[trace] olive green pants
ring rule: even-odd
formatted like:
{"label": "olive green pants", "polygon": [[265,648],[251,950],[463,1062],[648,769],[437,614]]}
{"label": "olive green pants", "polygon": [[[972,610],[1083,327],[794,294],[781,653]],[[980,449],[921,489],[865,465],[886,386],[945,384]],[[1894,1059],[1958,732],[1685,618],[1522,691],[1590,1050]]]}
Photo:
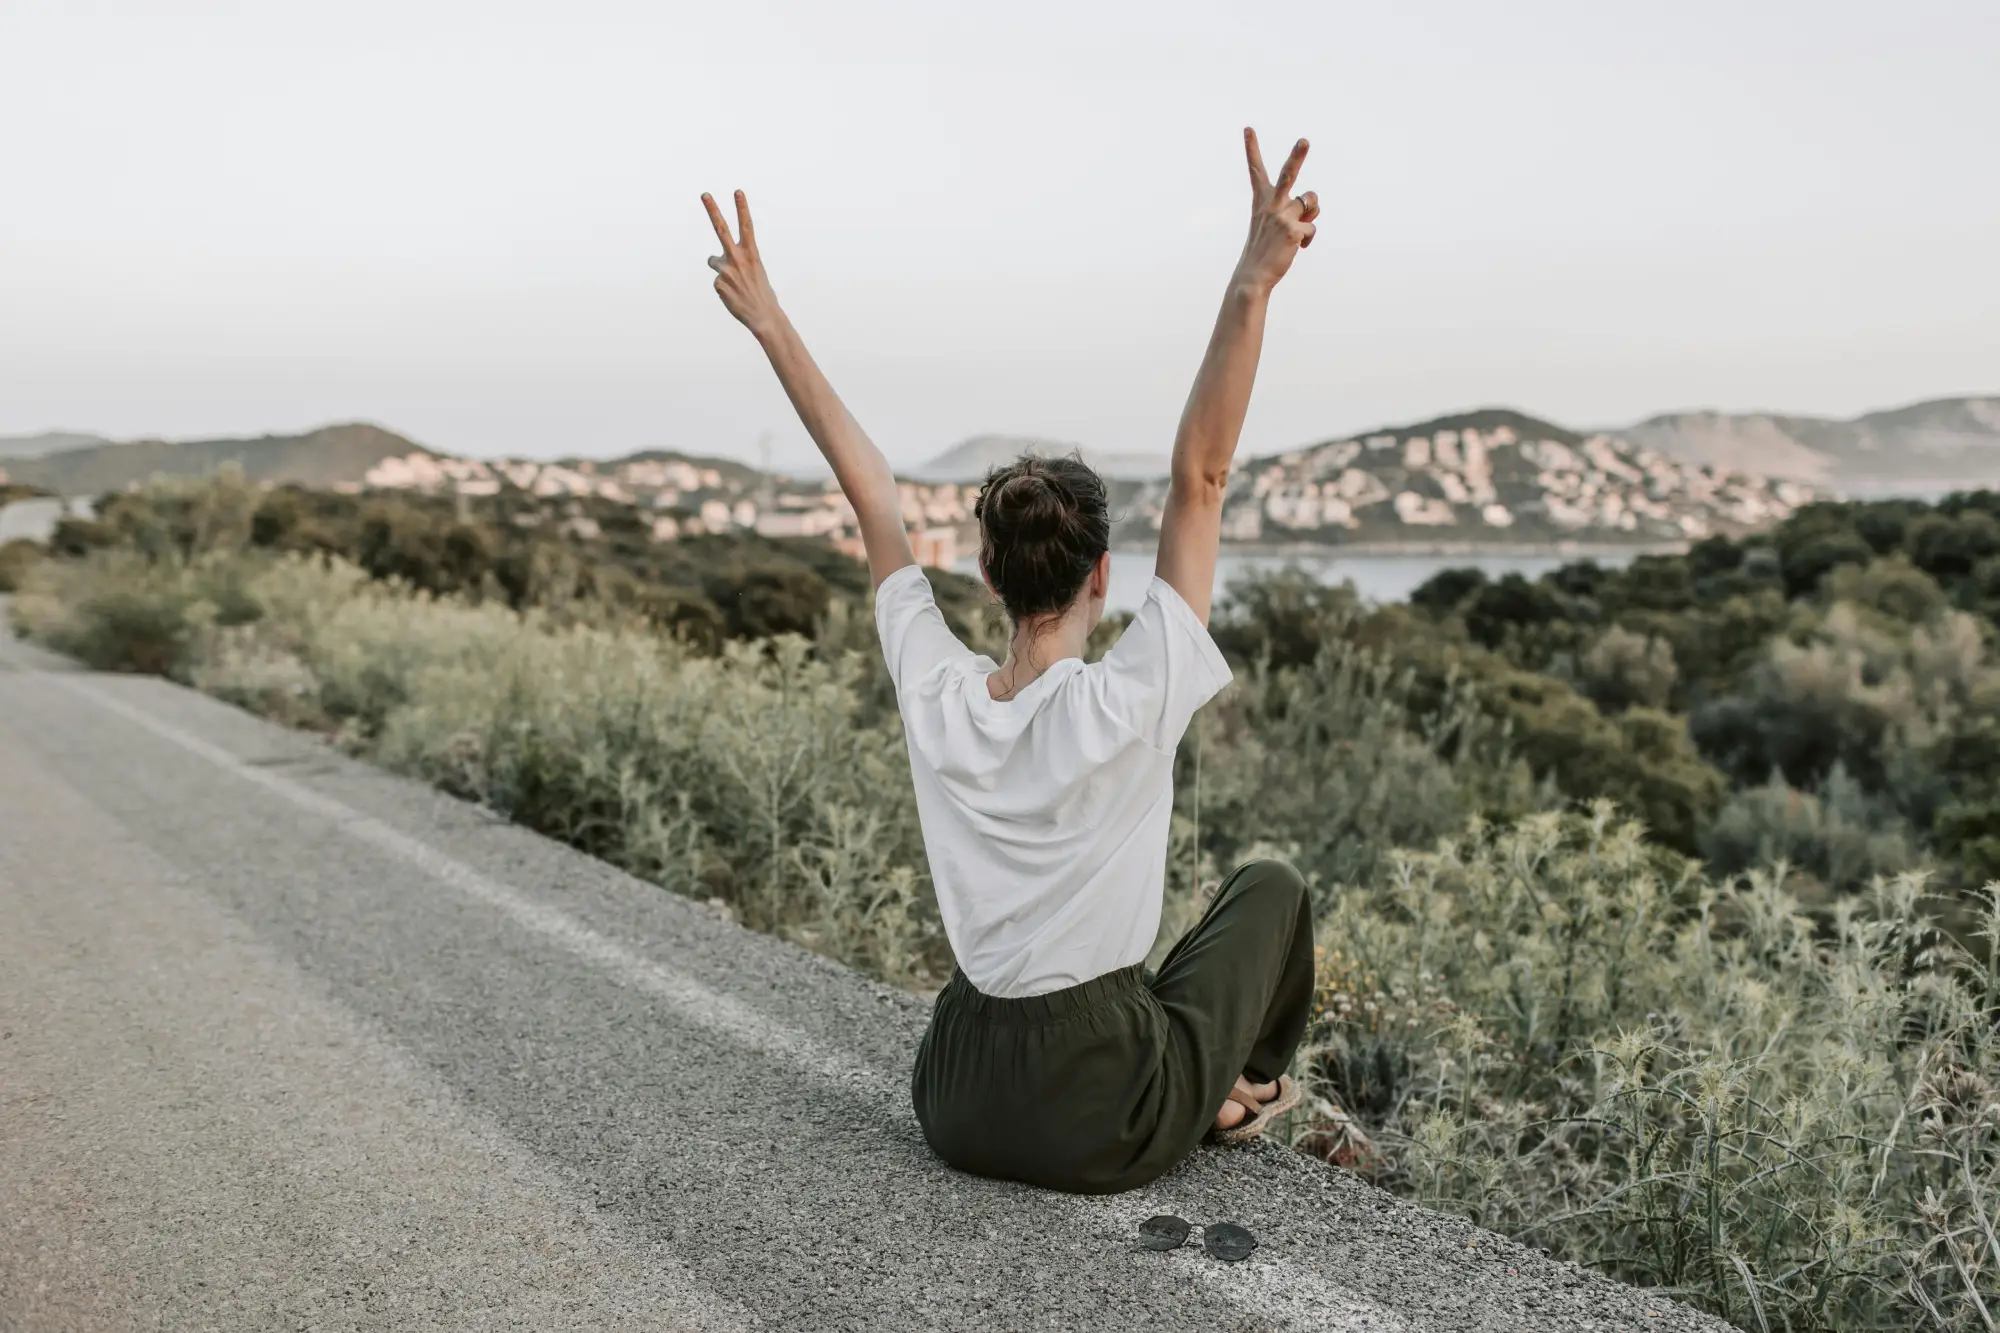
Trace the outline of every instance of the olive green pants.
{"label": "olive green pants", "polygon": [[1297,871],[1280,861],[1258,861],[1241,866],[1226,880],[1202,918],[1173,948],[1154,977],[1133,966],[1053,993],[1010,999],[982,995],[958,972],[939,995],[912,1076],[916,1112],[929,1144],[946,1162],[968,1172],[1072,1192],[1105,1193],[1138,1188],[1168,1171],[1200,1143],[1238,1076],[1267,1083],[1286,1070],[1306,1029],[1315,981],[1308,893]]}

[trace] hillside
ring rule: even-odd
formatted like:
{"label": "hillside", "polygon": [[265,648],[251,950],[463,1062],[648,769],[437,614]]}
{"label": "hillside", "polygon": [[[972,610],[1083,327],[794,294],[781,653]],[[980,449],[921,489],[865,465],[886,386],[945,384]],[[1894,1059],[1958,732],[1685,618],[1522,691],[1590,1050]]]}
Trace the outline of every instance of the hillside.
{"label": "hillside", "polygon": [[25,500],[45,498],[49,497],[49,493],[41,488],[0,480],[0,508]]}
{"label": "hillside", "polygon": [[1068,455],[1074,451],[1109,480],[1143,480],[1166,475],[1169,465],[1168,454],[1116,453],[1038,438],[987,434],[972,437],[904,473],[913,480],[936,483],[968,483],[980,481],[989,470],[1029,453],[1047,456]]}
{"label": "hillside", "polygon": [[0,436],[0,459],[30,458],[111,443],[103,437],[91,434],[57,430],[28,435]]}
{"label": "hillside", "polygon": [[[677,535],[682,530],[718,532],[757,525],[760,499],[768,502],[762,508],[824,508],[825,486],[768,475],[740,461],[654,450],[608,460],[569,458],[553,461],[518,458],[482,459],[456,457],[414,448],[407,454],[393,454],[374,463],[341,489],[397,490],[485,497],[515,491],[540,499],[591,499],[661,511],[656,524],[662,536]],[[788,532],[782,535],[817,535],[805,532]]]}
{"label": "hillside", "polygon": [[329,425],[303,434],[203,440],[142,440],[125,443],[105,443],[29,458],[8,459],[5,471],[10,482],[39,486],[69,495],[90,495],[123,489],[157,475],[202,476],[236,463],[249,480],[326,487],[355,484],[385,458],[426,452],[402,436],[367,423]]}
{"label": "hillside", "polygon": [[714,455],[690,454],[672,450],[650,449],[606,460],[597,460],[580,457],[566,457],[555,460],[556,465],[573,468],[586,472],[620,473],[633,465],[683,463],[704,471],[714,470],[727,486],[750,487],[762,482],[764,475],[758,468],[740,460]]}
{"label": "hillside", "polygon": [[[1817,495],[1801,442],[1782,480],[1733,466],[1690,460],[1644,442],[1577,431],[1510,408],[1485,408],[1334,439],[1274,455],[1239,460],[1225,503],[1224,540],[1242,545],[1672,543],[1766,527]],[[250,480],[345,490],[398,490],[483,497],[518,491],[540,499],[600,500],[640,508],[656,541],[748,530],[776,538],[823,538],[858,553],[854,515],[829,480],[770,476],[738,460],[653,450],[614,459],[479,459],[440,454],[379,427],[350,423],[294,436],[100,445],[9,462],[7,480],[79,496],[121,490],[157,474],[202,475],[236,463]],[[977,543],[970,511],[974,484],[990,467],[1027,451],[1069,452],[1073,445],[989,434],[969,439],[917,469],[904,484],[904,511],[927,561],[947,566]],[[1121,544],[1148,544],[1159,524],[1166,491],[1165,459],[1082,450],[1108,476]],[[1985,406],[1975,403],[1953,412],[1934,405],[1878,416],[1869,438],[1932,439],[1941,452],[1979,425]]]}
{"label": "hillside", "polygon": [[[1808,485],[1743,472],[1697,467],[1608,435],[1588,436],[1511,409],[1493,408],[1431,419],[1239,462],[1224,502],[1223,538],[1239,544],[1515,544],[1537,546],[1559,542],[1676,543],[1719,533],[1740,533],[1780,521],[1816,494]],[[1119,496],[1126,518],[1120,541],[1143,542],[1160,523],[1166,484],[1155,480]]]}
{"label": "hillside", "polygon": [[2000,395],[1938,399],[1846,419],[1758,412],[1690,411],[1657,415],[1619,432],[1626,438],[1686,462],[1760,471],[1769,475],[1863,493],[2000,486]]}
{"label": "hillside", "polygon": [[1442,430],[1463,432],[1468,430],[1490,434],[1505,430],[1521,438],[1553,441],[1568,446],[1580,445],[1586,436],[1578,432],[1513,408],[1489,407],[1440,416],[1404,426],[1387,426],[1346,438],[1369,438],[1380,435],[1392,435],[1402,438],[1433,434]]}

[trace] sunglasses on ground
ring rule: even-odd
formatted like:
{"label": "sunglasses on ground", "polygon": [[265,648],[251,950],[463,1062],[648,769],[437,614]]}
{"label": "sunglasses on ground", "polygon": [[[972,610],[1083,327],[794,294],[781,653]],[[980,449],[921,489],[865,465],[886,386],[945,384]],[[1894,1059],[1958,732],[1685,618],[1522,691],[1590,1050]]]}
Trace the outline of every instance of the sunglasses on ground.
{"label": "sunglasses on ground", "polygon": [[[1238,1224],[1223,1222],[1201,1226],[1203,1251],[1211,1258],[1226,1262],[1237,1262],[1247,1257],[1256,1247],[1257,1241],[1251,1232]],[[1156,1251],[1174,1250],[1184,1246],[1193,1227],[1187,1220],[1171,1215],[1156,1215],[1139,1224],[1140,1243],[1143,1248]]]}

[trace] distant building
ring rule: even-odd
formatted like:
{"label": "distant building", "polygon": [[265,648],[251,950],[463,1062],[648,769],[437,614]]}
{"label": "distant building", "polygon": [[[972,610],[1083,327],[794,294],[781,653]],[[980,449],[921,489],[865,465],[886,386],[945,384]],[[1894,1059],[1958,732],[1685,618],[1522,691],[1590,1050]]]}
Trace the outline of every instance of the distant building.
{"label": "distant building", "polygon": [[956,530],[949,527],[919,529],[911,534],[912,547],[919,562],[931,567],[949,569],[955,564],[957,557]]}
{"label": "distant building", "polygon": [[1391,497],[1387,487],[1374,473],[1351,467],[1343,472],[1337,480],[1337,493],[1353,507],[1363,507],[1387,500]]}
{"label": "distant building", "polygon": [[830,507],[820,506],[803,510],[787,510],[762,514],[756,518],[755,529],[760,535],[774,538],[791,537],[813,537],[829,535],[839,530],[843,525],[841,514]]}
{"label": "distant building", "polygon": [[1257,504],[1242,504],[1224,515],[1220,536],[1224,541],[1253,542],[1260,540],[1263,534],[1263,511]]}
{"label": "distant building", "polygon": [[[958,555],[956,531],[950,528],[919,528],[910,530],[908,534],[913,553],[919,563],[933,568],[950,569],[955,565]],[[865,546],[860,536],[843,534],[832,538],[830,543],[835,549],[856,559],[866,559]]]}
{"label": "distant building", "polygon": [[1413,526],[1445,526],[1455,524],[1456,518],[1450,504],[1442,499],[1423,496],[1413,491],[1405,490],[1394,497],[1393,505],[1398,518],[1403,524]]}

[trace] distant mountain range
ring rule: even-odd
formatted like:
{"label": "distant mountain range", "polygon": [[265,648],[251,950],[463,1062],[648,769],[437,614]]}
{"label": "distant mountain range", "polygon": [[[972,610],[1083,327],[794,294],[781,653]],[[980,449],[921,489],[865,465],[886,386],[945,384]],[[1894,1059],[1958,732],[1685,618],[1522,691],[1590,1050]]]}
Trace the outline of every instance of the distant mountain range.
{"label": "distant mountain range", "polygon": [[1114,453],[1037,438],[988,434],[974,436],[904,473],[909,479],[927,482],[979,482],[990,470],[1029,453],[1046,457],[1078,454],[1107,480],[1140,480],[1165,475],[1170,465],[1167,454]]}
{"label": "distant mountain range", "polygon": [[[328,426],[301,434],[203,440],[139,440],[115,444],[92,436],[70,436],[86,442],[30,456],[4,456],[0,469],[13,482],[38,486],[67,495],[93,495],[126,488],[157,475],[205,475],[235,463],[250,480],[328,487],[346,483],[358,485],[369,470],[386,458],[419,450],[419,446],[391,431],[364,422]],[[47,440],[55,436],[16,438]]]}
{"label": "distant mountain range", "polygon": [[1765,413],[1681,412],[1658,415],[1615,433],[1630,441],[1694,463],[1751,471],[1807,482],[1836,491],[1863,494],[2000,486],[2000,396],[1937,399],[1847,419]]}
{"label": "distant mountain range", "polygon": [[[1240,459],[1225,504],[1225,537],[1242,544],[1660,542],[1764,526],[1818,495],[2000,486],[2000,396],[1938,400],[1846,420],[1761,413],[1686,412],[1660,415],[1621,431],[1581,432],[1514,410],[1495,407],[1334,439],[1271,456]],[[841,540],[852,519],[827,481],[770,476],[739,461],[655,450],[609,460],[469,459],[433,451],[381,426],[349,422],[298,434],[236,439],[112,442],[78,431],[0,438],[0,480],[78,497],[123,489],[158,475],[205,475],[234,464],[251,480],[343,489],[402,488],[496,494],[510,487],[542,497],[592,496],[653,509],[659,534],[741,527]],[[986,435],[970,438],[907,473],[906,509],[932,527],[970,541],[970,488],[993,466],[1028,452],[1064,455],[1078,446],[1019,436]],[[1145,540],[1160,514],[1167,460],[1163,455],[1110,454],[1085,447],[1078,451],[1110,479],[1124,542]]]}
{"label": "distant mountain range", "polygon": [[[1932,400],[1846,419],[1763,412],[1686,411],[1660,414],[1606,434],[1689,463],[1812,483],[1824,489],[1873,493],[2000,485],[2000,396],[1970,396]],[[299,434],[237,439],[114,442],[96,434],[71,431],[0,437],[0,466],[13,481],[78,494],[121,488],[154,474],[201,474],[233,460],[255,479],[325,485],[356,483],[380,460],[423,448],[392,431],[350,422]],[[1077,451],[1110,480],[1142,480],[1166,474],[1166,453],[1116,453],[1035,437],[989,434],[971,437],[904,473],[912,481],[977,482],[990,468],[1027,452],[1055,455]],[[1512,416],[1533,424],[1540,437],[1574,445],[1583,434],[1509,409],[1486,409],[1438,419],[1471,422]],[[689,456],[652,451],[631,456],[631,460]],[[1387,429],[1418,434],[1430,423]],[[711,458],[718,467],[747,466]],[[608,469],[624,459],[598,462]]]}
{"label": "distant mountain range", "polygon": [[111,443],[108,439],[96,435],[65,431],[49,431],[30,435],[0,436],[0,460],[37,457],[60,452]]}
{"label": "distant mountain range", "polygon": [[[1222,533],[1226,543],[1283,547],[1354,544],[1540,547],[1563,543],[1676,544],[1720,533],[1737,534],[1772,525],[1821,494],[1808,484],[1743,471],[1699,466],[1604,432],[1586,435],[1511,409],[1489,408],[1335,439],[1278,454],[1239,460],[1224,497]],[[1135,544],[1159,524],[1168,487],[1162,478],[1113,496],[1128,517],[1118,538]]]}
{"label": "distant mountain range", "polygon": [[[1758,412],[1732,413],[1708,410],[1667,413],[1603,433],[1691,464],[1810,483],[1825,490],[1870,494],[2000,486],[2000,395],[1937,399],[1846,419]],[[1077,446],[1024,437],[986,435],[971,438],[908,472],[914,480],[974,482],[991,467],[1026,452],[1063,455]],[[1422,434],[1441,420],[1459,423],[1526,421],[1537,436],[1567,445],[1579,443],[1583,434],[1509,409],[1486,409],[1408,426],[1382,428],[1400,435]],[[1165,454],[1102,454],[1085,447],[1081,453],[1109,479],[1138,480],[1164,475],[1169,463]]]}

